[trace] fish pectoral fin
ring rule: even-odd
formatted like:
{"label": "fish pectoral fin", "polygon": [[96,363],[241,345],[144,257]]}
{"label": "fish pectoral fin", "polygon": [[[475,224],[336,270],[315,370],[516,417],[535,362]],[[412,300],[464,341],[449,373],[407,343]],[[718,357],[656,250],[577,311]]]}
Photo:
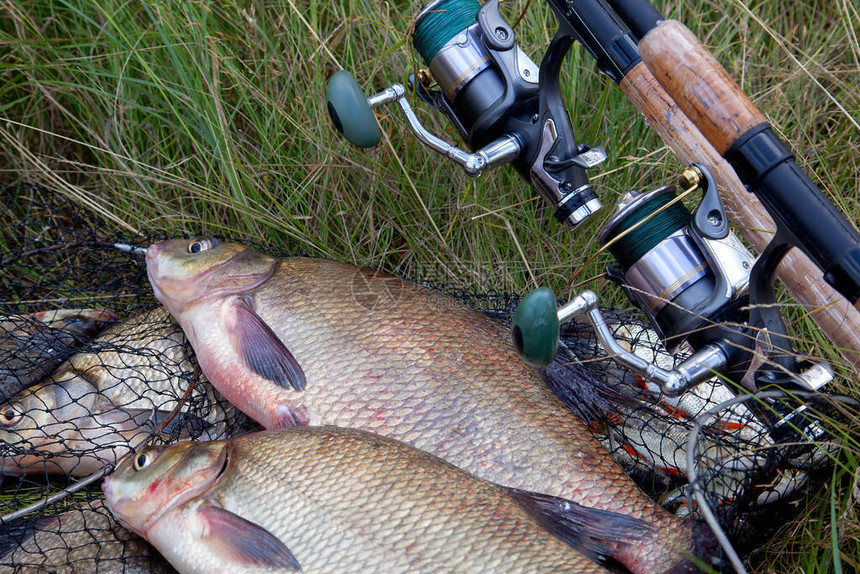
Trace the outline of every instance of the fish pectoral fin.
{"label": "fish pectoral fin", "polygon": [[234,304],[235,318],[235,329],[231,330],[232,342],[243,360],[253,371],[283,387],[291,387],[299,392],[307,386],[304,372],[290,351],[266,323],[256,313],[246,298],[238,298]]}
{"label": "fish pectoral fin", "polygon": [[286,545],[266,529],[243,518],[227,510],[211,505],[203,505],[198,510],[200,518],[207,526],[203,540],[212,552],[229,560],[250,566],[301,570],[300,564]]}
{"label": "fish pectoral fin", "polygon": [[564,542],[599,562],[605,561],[609,557],[617,557],[618,547],[640,540],[653,531],[653,526],[645,521],[609,511],[584,506],[558,497],[515,489],[508,489],[514,498],[546,528]]}

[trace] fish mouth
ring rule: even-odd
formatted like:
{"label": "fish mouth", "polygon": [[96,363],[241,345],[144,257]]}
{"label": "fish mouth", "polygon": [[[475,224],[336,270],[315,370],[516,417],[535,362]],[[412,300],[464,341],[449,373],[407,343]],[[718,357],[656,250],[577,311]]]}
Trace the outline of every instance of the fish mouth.
{"label": "fish mouth", "polygon": [[166,305],[163,292],[159,288],[160,279],[158,273],[158,253],[159,251],[158,244],[152,244],[146,251],[146,263],[147,277],[156,298],[161,303]]}

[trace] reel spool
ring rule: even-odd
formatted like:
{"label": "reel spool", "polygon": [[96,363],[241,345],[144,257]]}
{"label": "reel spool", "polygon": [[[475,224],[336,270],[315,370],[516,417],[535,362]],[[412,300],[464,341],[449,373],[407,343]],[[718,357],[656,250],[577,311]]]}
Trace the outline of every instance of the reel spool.
{"label": "reel spool", "polygon": [[[431,97],[433,104],[447,115],[471,149],[476,149],[486,144],[499,134],[522,130],[522,126],[502,125],[510,122],[531,125],[538,110],[539,67],[516,45],[514,33],[500,15],[495,19],[487,10],[482,19],[498,21],[487,25],[493,27],[488,35],[481,25],[481,6],[477,0],[435,0],[424,7],[416,18],[415,28],[411,38],[413,46],[427,66],[440,91],[437,97]],[[490,51],[494,50],[513,51],[513,68],[509,69],[504,62],[498,63]],[[514,114],[513,106],[521,109]],[[424,85],[426,91],[430,86]]]}
{"label": "reel spool", "polygon": [[684,334],[696,332],[712,320],[712,316],[729,302],[716,291],[717,278],[708,260],[695,240],[691,228],[692,214],[680,201],[675,202],[675,186],[668,185],[647,193],[627,192],[618,205],[618,211],[607,223],[599,236],[601,246],[607,245],[618,264],[608,269],[609,276],[623,287],[629,299],[642,310],[668,346],[677,347],[683,339]]}
{"label": "reel spool", "polygon": [[448,101],[454,105],[456,117],[464,119],[468,126],[503,95],[504,85],[496,70],[492,68],[492,61],[481,40],[481,32],[476,19],[481,5],[475,0],[437,0],[427,5],[417,16],[411,44],[422,58]]}

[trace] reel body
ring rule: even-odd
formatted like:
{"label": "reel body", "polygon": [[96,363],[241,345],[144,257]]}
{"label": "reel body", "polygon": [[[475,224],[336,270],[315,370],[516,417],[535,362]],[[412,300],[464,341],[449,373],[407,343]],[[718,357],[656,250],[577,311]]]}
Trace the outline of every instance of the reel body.
{"label": "reel body", "polygon": [[[602,206],[588,182],[586,170],[606,159],[603,150],[577,144],[558,88],[558,67],[570,43],[548,50],[539,69],[516,42],[514,32],[500,14],[497,0],[491,0],[479,7],[477,0],[434,0],[418,14],[412,41],[439,87],[438,92],[426,98],[447,115],[471,150],[479,149],[506,135],[514,136],[522,149],[512,164],[523,177],[532,184],[555,210],[555,218],[575,228]],[[427,86],[422,86],[425,94],[431,94]]]}

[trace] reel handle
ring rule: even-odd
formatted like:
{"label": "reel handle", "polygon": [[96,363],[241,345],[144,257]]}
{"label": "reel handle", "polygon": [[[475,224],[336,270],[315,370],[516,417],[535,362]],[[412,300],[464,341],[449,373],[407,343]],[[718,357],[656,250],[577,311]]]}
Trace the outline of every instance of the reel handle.
{"label": "reel handle", "polygon": [[469,153],[432,134],[422,125],[406,98],[406,90],[402,84],[395,84],[367,99],[350,72],[343,70],[333,75],[329,82],[327,92],[327,105],[332,122],[348,141],[359,147],[368,148],[380,143],[381,134],[372,108],[396,102],[405,116],[410,129],[421,143],[462,167],[469,177],[477,177],[488,170],[515,160],[522,153],[522,146],[515,134],[504,134],[473,153]]}
{"label": "reel handle", "polygon": [[366,96],[350,72],[342,70],[334,74],[328,82],[326,94],[327,109],[331,120],[336,129],[353,145],[363,148],[369,148],[378,144],[381,139],[381,133],[371,106]]}
{"label": "reel handle", "polygon": [[575,317],[585,315],[593,327],[598,340],[607,353],[619,363],[658,385],[667,396],[678,396],[691,387],[708,380],[726,367],[728,360],[725,350],[717,344],[704,345],[674,369],[667,370],[647,361],[619,344],[598,308],[598,297],[591,291],[582,291],[561,308],[556,308],[556,299],[551,289],[544,287],[532,291],[521,300],[515,312],[512,324],[512,333],[515,347],[519,355],[528,363],[537,367],[547,366],[554,359],[559,343],[559,325]]}
{"label": "reel handle", "polygon": [[[530,292],[521,300],[514,314],[512,325],[512,337],[516,351],[525,362],[536,367],[544,367],[552,362],[558,349],[560,325],[578,316],[585,316],[592,326],[599,342],[606,352],[620,364],[658,385],[663,393],[669,396],[678,396],[688,389],[708,380],[725,371],[729,363],[730,350],[714,342],[703,345],[673,369],[667,370],[649,362],[619,344],[598,308],[598,299],[595,293],[587,290],[580,293],[560,308],[556,307],[556,298],[552,290],[546,287],[541,287]],[[816,363],[806,370],[793,375],[794,382],[803,390],[817,391],[834,379],[833,370],[825,363]]]}

